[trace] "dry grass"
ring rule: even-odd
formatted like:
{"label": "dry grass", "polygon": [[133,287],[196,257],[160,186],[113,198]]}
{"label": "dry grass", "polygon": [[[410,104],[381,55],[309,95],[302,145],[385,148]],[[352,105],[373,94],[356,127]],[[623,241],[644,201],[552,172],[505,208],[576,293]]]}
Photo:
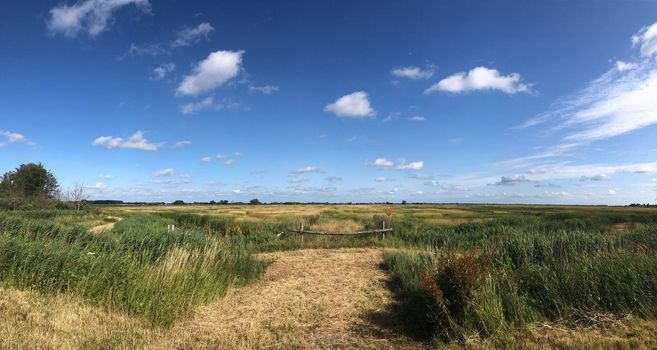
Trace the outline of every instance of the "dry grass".
{"label": "dry grass", "polygon": [[363,224],[352,220],[326,220],[309,226],[307,229],[315,231],[331,233],[341,233],[354,232],[359,231],[364,229]]}
{"label": "dry grass", "polygon": [[107,216],[104,221],[112,221],[103,224],[99,224],[94,226],[89,229],[90,234],[100,234],[101,232],[110,230],[114,227],[115,223],[120,221],[124,219],[123,218],[111,216]]}
{"label": "dry grass", "polygon": [[90,306],[75,298],[67,295],[45,296],[34,292],[0,288],[0,348],[7,349],[42,349],[103,348],[130,349],[144,346],[146,340],[153,336],[154,332],[141,321],[115,312],[110,313],[96,307]]}
{"label": "dry grass", "polygon": [[381,251],[373,249],[346,249],[342,250],[306,250],[267,254],[261,257],[274,260],[260,282],[231,292],[226,297],[213,304],[199,309],[193,316],[179,324],[165,337],[149,347],[158,348],[282,349],[353,348],[385,349],[418,348],[425,346],[373,323],[368,316],[374,313],[383,313],[393,301],[390,292],[385,286],[388,277],[377,265],[382,262]]}
{"label": "dry grass", "polygon": [[[548,349],[601,349],[618,350],[623,349],[632,350],[657,349],[657,321],[630,317],[600,324],[595,327],[575,329],[546,324],[533,325],[520,332],[515,332],[511,335],[507,334],[502,334],[486,341],[472,340],[465,343],[465,348],[472,349],[494,349],[499,348],[501,343],[507,349],[539,350]],[[462,346],[451,346],[460,348]]]}

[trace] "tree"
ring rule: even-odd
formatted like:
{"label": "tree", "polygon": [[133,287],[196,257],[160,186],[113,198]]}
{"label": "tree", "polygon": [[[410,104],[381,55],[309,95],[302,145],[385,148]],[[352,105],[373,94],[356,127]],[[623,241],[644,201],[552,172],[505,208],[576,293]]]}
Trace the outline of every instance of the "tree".
{"label": "tree", "polygon": [[172,202],[172,205],[183,205],[186,203],[182,200],[174,200],[176,201]]}
{"label": "tree", "polygon": [[262,203],[256,198],[251,200],[250,200],[249,204],[253,205],[257,205]]}
{"label": "tree", "polygon": [[407,204],[407,201],[406,200],[402,200],[401,204],[403,205]]}
{"label": "tree", "polygon": [[6,172],[0,181],[0,196],[5,197],[20,197],[33,199],[38,198],[52,199],[56,198],[59,192],[59,185],[55,176],[41,164],[30,163],[26,164],[22,164],[13,171]]}

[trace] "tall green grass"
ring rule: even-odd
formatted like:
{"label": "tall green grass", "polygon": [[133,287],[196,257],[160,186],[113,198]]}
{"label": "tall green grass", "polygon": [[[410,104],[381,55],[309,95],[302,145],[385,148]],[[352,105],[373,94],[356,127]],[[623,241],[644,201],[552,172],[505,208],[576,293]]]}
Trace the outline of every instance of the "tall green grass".
{"label": "tall green grass", "polygon": [[242,237],[214,237],[193,229],[167,232],[167,225],[171,221],[156,215],[141,214],[128,216],[111,230],[96,236],[89,234],[84,227],[78,226],[63,228],[47,220],[33,218],[33,213],[0,213],[0,282],[23,289],[33,289],[46,293],[75,293],[94,303],[145,317],[155,324],[167,326],[199,304],[204,304],[225,293],[230,286],[244,284],[256,278],[266,264],[253,258],[251,245]]}
{"label": "tall green grass", "polygon": [[538,222],[510,227],[504,222],[494,223],[476,233],[461,226],[462,234],[433,252],[411,253],[404,251],[387,251],[384,255],[385,263],[395,277],[396,282],[423,322],[433,330],[434,335],[447,341],[486,337],[498,332],[539,320],[557,321],[575,324],[587,323],[600,314],[610,314],[618,317],[629,314],[652,318],[657,317],[657,225],[651,225],[625,233],[610,234],[604,224],[614,221],[571,220],[563,223]]}

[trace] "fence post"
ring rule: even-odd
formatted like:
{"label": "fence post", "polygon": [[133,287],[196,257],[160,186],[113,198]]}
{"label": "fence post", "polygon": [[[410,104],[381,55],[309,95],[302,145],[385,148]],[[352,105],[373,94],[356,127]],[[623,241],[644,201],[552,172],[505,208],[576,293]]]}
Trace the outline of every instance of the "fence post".
{"label": "fence post", "polygon": [[385,218],[382,223],[383,227],[382,238],[382,240],[385,240]]}

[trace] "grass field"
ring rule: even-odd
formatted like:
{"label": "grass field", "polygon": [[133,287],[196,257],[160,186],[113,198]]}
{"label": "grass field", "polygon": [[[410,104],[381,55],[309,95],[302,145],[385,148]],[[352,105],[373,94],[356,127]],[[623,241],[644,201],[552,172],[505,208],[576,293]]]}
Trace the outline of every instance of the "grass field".
{"label": "grass field", "polygon": [[[3,348],[33,348],[337,348],[654,348],[657,344],[657,209],[610,207],[455,205],[231,205],[187,206],[129,206],[97,207],[78,212],[62,210],[0,212],[0,335]],[[300,235],[289,231],[303,223],[306,228],[327,232],[341,232],[380,228],[383,220],[393,233],[357,237]],[[393,208],[392,218],[385,217],[386,208]]]}

